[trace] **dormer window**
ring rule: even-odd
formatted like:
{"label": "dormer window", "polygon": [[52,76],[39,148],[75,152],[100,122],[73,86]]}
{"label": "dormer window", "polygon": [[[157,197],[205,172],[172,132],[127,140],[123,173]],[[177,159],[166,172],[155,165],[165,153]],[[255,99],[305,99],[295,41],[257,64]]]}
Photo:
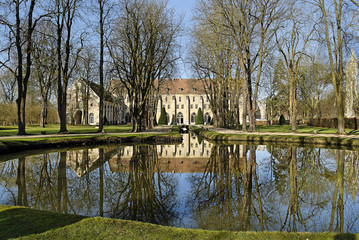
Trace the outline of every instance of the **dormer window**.
{"label": "dormer window", "polygon": [[183,88],[179,88],[179,91],[182,92],[183,90]]}
{"label": "dormer window", "polygon": [[168,92],[169,90],[169,88],[164,89]]}
{"label": "dormer window", "polygon": [[197,91],[197,89],[195,88],[193,88],[193,91]]}

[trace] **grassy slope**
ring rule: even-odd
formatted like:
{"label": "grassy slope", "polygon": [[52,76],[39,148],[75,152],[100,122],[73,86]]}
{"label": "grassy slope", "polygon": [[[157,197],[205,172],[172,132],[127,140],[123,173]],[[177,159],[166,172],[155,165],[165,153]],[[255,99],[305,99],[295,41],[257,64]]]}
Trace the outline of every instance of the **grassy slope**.
{"label": "grassy slope", "polygon": [[219,231],[211,231],[187,229],[168,227],[132,221],[117,220],[97,217],[95,218],[89,218],[73,215],[60,214],[44,211],[35,210],[21,207],[0,205],[0,239],[16,238],[20,237],[26,239],[129,239],[246,239],[250,240],[259,239],[309,239],[327,240],[332,239],[359,239],[359,234],[312,233],[298,233],[276,232],[241,232]]}

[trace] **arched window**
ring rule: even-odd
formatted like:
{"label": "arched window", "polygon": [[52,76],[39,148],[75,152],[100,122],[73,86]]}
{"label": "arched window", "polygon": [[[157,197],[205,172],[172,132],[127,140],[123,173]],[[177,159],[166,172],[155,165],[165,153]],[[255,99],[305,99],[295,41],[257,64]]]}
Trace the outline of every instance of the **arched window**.
{"label": "arched window", "polygon": [[204,120],[204,121],[206,124],[210,124],[211,118],[209,113],[205,113]]}
{"label": "arched window", "polygon": [[183,124],[183,115],[180,111],[177,115],[177,123],[179,124]]}
{"label": "arched window", "polygon": [[195,123],[196,119],[196,115],[197,114],[193,113],[191,115],[191,123]]}
{"label": "arched window", "polygon": [[94,115],[95,114],[91,113],[89,115],[89,122],[90,124],[94,124]]}

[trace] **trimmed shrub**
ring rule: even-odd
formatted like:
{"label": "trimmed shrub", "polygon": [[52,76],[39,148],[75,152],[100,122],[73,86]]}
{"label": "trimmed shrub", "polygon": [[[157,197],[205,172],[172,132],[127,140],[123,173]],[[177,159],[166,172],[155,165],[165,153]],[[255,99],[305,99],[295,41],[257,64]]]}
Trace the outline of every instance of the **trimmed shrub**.
{"label": "trimmed shrub", "polygon": [[279,121],[279,125],[285,125],[286,123],[286,121],[283,115],[281,115]]}
{"label": "trimmed shrub", "polygon": [[204,118],[203,113],[201,109],[202,108],[199,108],[197,114],[195,124],[204,124]]}
{"label": "trimmed shrub", "polygon": [[158,121],[158,125],[165,125],[169,124],[167,122],[167,116],[166,118],[167,114],[166,111],[164,107],[161,108],[161,113],[160,117]]}

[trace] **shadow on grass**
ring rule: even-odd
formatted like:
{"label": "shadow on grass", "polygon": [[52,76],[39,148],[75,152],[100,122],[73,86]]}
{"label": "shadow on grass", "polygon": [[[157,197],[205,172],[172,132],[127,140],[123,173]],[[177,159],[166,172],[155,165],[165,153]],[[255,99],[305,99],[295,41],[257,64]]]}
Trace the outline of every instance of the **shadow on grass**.
{"label": "shadow on grass", "polygon": [[81,216],[60,214],[50,212],[18,207],[0,206],[0,239],[4,239],[15,238],[25,236],[32,234],[36,234],[45,232],[49,230],[63,227],[80,221],[85,218]]}
{"label": "shadow on grass", "polygon": [[341,234],[336,234],[334,238],[334,240],[353,240],[358,239],[355,234],[348,233],[345,233]]}

